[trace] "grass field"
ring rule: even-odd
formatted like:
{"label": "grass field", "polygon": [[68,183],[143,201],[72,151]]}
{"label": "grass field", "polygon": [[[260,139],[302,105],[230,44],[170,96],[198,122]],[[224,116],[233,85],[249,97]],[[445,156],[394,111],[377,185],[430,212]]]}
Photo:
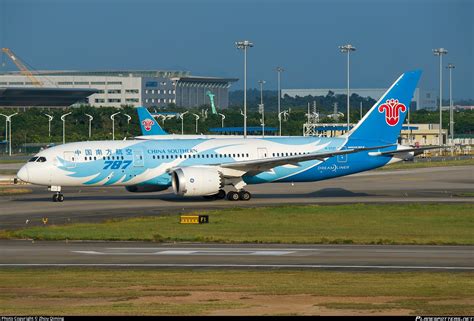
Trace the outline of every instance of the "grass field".
{"label": "grass field", "polygon": [[0,175],[16,175],[18,171],[19,170],[11,169],[0,169]]}
{"label": "grass field", "polygon": [[245,209],[237,208],[197,213],[210,215],[210,223],[197,225],[179,224],[179,215],[169,215],[108,221],[103,223],[85,223],[66,225],[33,227],[20,230],[0,232],[1,238],[30,238],[44,240],[82,239],[87,240],[141,240],[163,242],[177,241],[237,243],[315,243],[352,244],[474,244],[474,204],[394,204],[390,205],[354,204],[355,205],[301,206],[287,206]]}
{"label": "grass field", "polygon": [[4,187],[0,186],[0,196],[17,195],[23,194],[27,194],[32,193],[32,189],[23,187]]}
{"label": "grass field", "polygon": [[351,315],[362,314],[462,315],[474,315],[474,282],[473,273],[397,272],[374,273],[368,272],[299,271],[209,270],[117,270],[83,269],[0,269],[0,314],[9,315],[206,315],[214,314],[249,315],[347,314]]}
{"label": "grass field", "polygon": [[435,161],[428,161],[406,162],[401,162],[385,166],[378,169],[379,170],[405,169],[420,168],[438,167],[451,166],[459,166],[474,165],[474,158],[470,159],[457,160]]}

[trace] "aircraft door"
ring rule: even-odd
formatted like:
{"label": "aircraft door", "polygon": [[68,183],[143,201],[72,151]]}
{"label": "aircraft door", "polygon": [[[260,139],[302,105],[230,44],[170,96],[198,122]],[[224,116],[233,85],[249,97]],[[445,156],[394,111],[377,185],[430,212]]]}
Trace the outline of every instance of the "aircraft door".
{"label": "aircraft door", "polygon": [[74,152],[72,151],[65,151],[63,155],[66,162],[66,168],[72,168],[76,167],[76,157]]}
{"label": "aircraft door", "polygon": [[259,159],[262,159],[268,157],[268,155],[267,148],[257,148],[257,154]]}
{"label": "aircraft door", "polygon": [[144,165],[144,160],[143,151],[141,150],[133,150],[133,166],[136,167],[143,167]]}

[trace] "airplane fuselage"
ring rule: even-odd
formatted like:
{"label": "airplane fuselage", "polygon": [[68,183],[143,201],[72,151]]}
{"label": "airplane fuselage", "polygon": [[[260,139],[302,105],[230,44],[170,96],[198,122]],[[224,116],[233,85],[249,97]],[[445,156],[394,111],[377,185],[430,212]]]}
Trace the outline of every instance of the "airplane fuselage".
{"label": "airplane fuselage", "polygon": [[[257,159],[269,159],[277,157],[298,155],[309,153],[333,151],[353,147],[365,147],[362,142],[356,146],[347,146],[347,138],[297,137],[267,137],[265,138],[222,138],[200,139],[97,141],[70,143],[50,148],[38,153],[36,161],[27,163],[19,173],[26,180],[34,184],[53,186],[118,186],[151,185],[167,188],[171,185],[170,169],[187,166],[208,165],[216,166],[226,163]],[[355,173],[379,167],[399,159],[388,157],[371,157],[368,152],[360,152],[355,154],[334,156],[323,162],[319,160],[304,161],[297,165],[284,165],[253,175],[244,175],[243,180],[248,184],[275,182],[301,182],[316,181]]]}

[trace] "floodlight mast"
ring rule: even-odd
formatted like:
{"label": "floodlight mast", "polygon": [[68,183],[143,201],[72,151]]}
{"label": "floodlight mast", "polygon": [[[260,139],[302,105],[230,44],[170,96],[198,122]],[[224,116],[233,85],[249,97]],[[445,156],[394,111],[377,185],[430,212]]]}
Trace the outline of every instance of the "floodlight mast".
{"label": "floodlight mast", "polygon": [[[285,71],[282,67],[278,66],[280,67],[276,67],[276,69],[278,76],[278,109],[277,114],[280,115],[281,109],[281,72]],[[279,132],[279,136],[281,136],[281,120],[279,117],[280,122],[279,127],[280,128]]]}
{"label": "floodlight mast", "polygon": [[261,123],[262,127],[262,137],[266,136],[265,135],[265,117],[263,99],[263,85],[267,82],[263,80],[259,80],[258,82],[260,85],[260,103],[259,110],[262,115]]}
{"label": "floodlight mast", "polygon": [[247,94],[246,90],[247,86],[247,49],[254,46],[253,43],[247,40],[243,40],[245,41],[241,41],[235,42],[237,49],[242,49],[244,52],[244,115],[244,138],[248,137],[247,136],[247,116],[246,118],[247,112]]}
{"label": "floodlight mast", "polygon": [[452,89],[452,71],[455,67],[455,65],[451,63],[450,62],[446,68],[449,69],[449,73],[450,95],[450,134],[452,142],[453,144],[454,140],[454,121],[453,108]]}
{"label": "floodlight mast", "polygon": [[347,53],[347,131],[349,131],[350,123],[350,54],[352,51],[356,51],[356,48],[350,44],[345,44],[347,45],[339,46],[341,53]]}
{"label": "floodlight mast", "polygon": [[440,114],[439,123],[439,130],[438,145],[442,145],[443,141],[442,132],[442,56],[448,53],[447,49],[442,48],[432,49],[434,55],[439,57],[439,84],[440,88],[439,95],[439,116]]}

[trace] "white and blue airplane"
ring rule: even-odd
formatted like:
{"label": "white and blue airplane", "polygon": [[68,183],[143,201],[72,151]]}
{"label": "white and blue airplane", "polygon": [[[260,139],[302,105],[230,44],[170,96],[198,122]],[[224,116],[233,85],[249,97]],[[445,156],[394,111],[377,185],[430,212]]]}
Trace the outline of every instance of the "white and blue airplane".
{"label": "white and blue airplane", "polygon": [[[139,111],[142,130],[150,131],[152,135],[144,135],[133,140],[113,141],[92,141],[68,143],[43,150],[30,159],[17,173],[18,178],[29,183],[47,186],[53,193],[53,201],[61,202],[65,199],[60,189],[64,186],[124,186],[129,192],[152,192],[165,190],[172,187],[175,194],[182,196],[203,196],[209,199],[250,200],[251,195],[244,187],[249,184],[288,182],[311,182],[349,175],[373,169],[412,157],[422,150],[436,147],[413,148],[396,144],[414,92],[422,71],[410,71],[401,75],[353,129],[341,136],[332,138],[318,137],[242,137],[167,135],[148,112]],[[228,186],[232,188],[227,192],[223,189]]]}

